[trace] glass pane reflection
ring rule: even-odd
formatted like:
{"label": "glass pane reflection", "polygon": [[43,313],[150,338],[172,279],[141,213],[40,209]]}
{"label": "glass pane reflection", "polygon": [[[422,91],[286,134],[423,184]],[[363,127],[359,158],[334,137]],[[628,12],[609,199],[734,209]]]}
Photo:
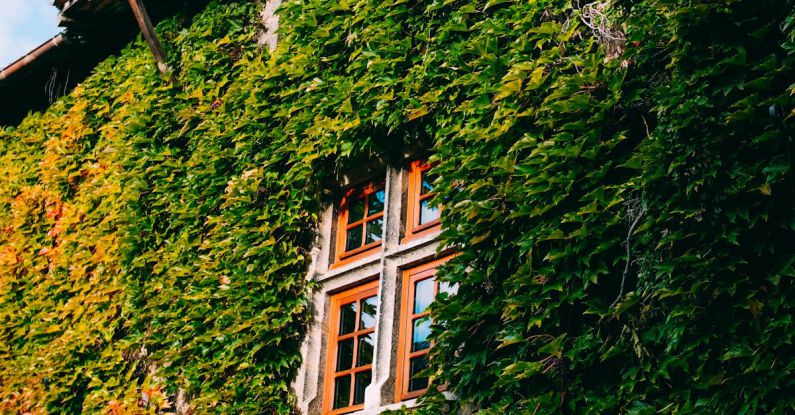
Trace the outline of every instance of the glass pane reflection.
{"label": "glass pane reflection", "polygon": [[414,314],[419,314],[426,310],[434,298],[434,278],[428,278],[415,283],[414,308]]}
{"label": "glass pane reflection", "polygon": [[385,194],[383,189],[371,194],[368,198],[368,210],[367,215],[370,216],[382,212],[384,208],[384,198]]}
{"label": "glass pane reflection", "polygon": [[355,386],[353,404],[355,405],[359,404],[364,403],[365,393],[366,388],[371,382],[372,375],[370,370],[355,374]]}
{"label": "glass pane reflection", "polygon": [[431,198],[420,201],[420,215],[419,224],[425,224],[431,222],[439,218],[440,214],[438,207],[431,205]]}
{"label": "glass pane reflection", "polygon": [[358,198],[352,201],[351,201],[348,207],[348,224],[353,223],[360,220],[364,217],[364,198]]}
{"label": "glass pane reflection", "polygon": [[428,384],[428,377],[416,377],[417,373],[418,373],[427,367],[426,355],[422,355],[417,357],[410,360],[409,377],[410,377],[409,384],[409,392],[414,391],[421,390],[427,388]]}
{"label": "glass pane reflection", "polygon": [[366,329],[374,327],[376,314],[377,310],[377,304],[378,300],[377,296],[373,296],[362,301],[361,304],[362,309],[361,313],[359,329],[360,330]]}
{"label": "glass pane reflection", "polygon": [[349,406],[350,401],[351,375],[345,375],[347,376],[336,378],[335,383],[333,405],[333,409],[341,408]]}
{"label": "glass pane reflection", "polygon": [[357,313],[357,304],[355,301],[354,303],[346,304],[341,306],[340,315],[340,325],[339,334],[342,335],[352,333],[355,329]]}
{"label": "glass pane reflection", "polygon": [[358,340],[357,362],[356,366],[359,367],[368,365],[372,363],[373,357],[374,343],[374,339],[373,332],[369,334],[364,336],[360,336]]}
{"label": "glass pane reflection", "polygon": [[428,172],[427,171],[422,173],[421,194],[425,194],[429,193],[433,191],[433,184],[432,184],[436,177]]}
{"label": "glass pane reflection", "polygon": [[382,236],[383,228],[383,217],[367,222],[367,232],[365,240],[365,244],[368,244],[377,241],[381,240]]}
{"label": "glass pane reflection", "polygon": [[337,360],[336,371],[341,371],[349,369],[352,367],[353,360],[354,346],[353,339],[346,339],[338,342]]}
{"label": "glass pane reflection", "polygon": [[345,249],[346,251],[350,251],[359,247],[362,246],[362,225],[359,225],[347,230]]}
{"label": "glass pane reflection", "polygon": [[430,348],[431,345],[428,339],[431,333],[431,319],[427,316],[414,320],[413,325],[411,352],[413,352]]}
{"label": "glass pane reflection", "polygon": [[439,292],[443,292],[449,295],[453,295],[457,293],[458,289],[458,285],[456,284],[452,284],[448,282],[444,281],[440,281],[439,286]]}

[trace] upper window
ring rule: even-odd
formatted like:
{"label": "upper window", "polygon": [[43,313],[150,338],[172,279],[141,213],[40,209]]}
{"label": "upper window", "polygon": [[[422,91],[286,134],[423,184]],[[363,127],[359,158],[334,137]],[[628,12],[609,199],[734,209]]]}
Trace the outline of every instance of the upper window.
{"label": "upper window", "polygon": [[376,313],[378,302],[378,282],[374,281],[332,296],[331,303],[327,359],[324,386],[323,414],[342,414],[362,409],[364,405],[365,389],[372,381],[372,365],[374,352]]}
{"label": "upper window", "polygon": [[337,230],[337,240],[335,258],[335,265],[340,265],[373,253],[380,249],[383,231],[384,215],[385,191],[383,185],[370,184],[365,186],[351,189],[346,193],[341,202]]}
{"label": "upper window", "polygon": [[431,165],[422,160],[418,160],[411,163],[409,173],[409,178],[407,212],[406,240],[433,232],[437,230],[440,223],[440,212],[439,208],[431,203],[431,200],[434,195],[433,183],[434,177],[430,170]]}
{"label": "upper window", "polygon": [[437,267],[449,259],[450,256],[404,271],[403,286],[401,301],[401,314],[398,353],[397,384],[397,401],[413,398],[422,395],[428,388],[429,378],[417,374],[427,367],[427,355],[432,345],[429,339],[431,332],[431,321],[429,307],[439,291],[453,293],[449,284],[437,282],[435,276]]}

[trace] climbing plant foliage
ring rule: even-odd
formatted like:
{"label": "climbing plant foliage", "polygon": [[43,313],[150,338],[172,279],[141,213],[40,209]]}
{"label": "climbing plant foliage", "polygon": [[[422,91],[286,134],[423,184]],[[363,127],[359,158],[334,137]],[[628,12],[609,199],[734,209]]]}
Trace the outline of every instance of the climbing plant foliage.
{"label": "climbing plant foliage", "polygon": [[305,323],[306,257],[317,202],[310,184],[312,143],[276,137],[264,121],[266,101],[257,102],[249,87],[265,77],[264,54],[256,47],[258,13],[254,4],[213,4],[191,22],[169,21],[158,28],[179,71],[179,86],[170,86],[157,75],[145,45],[139,41],[99,66],[93,76],[43,114],[32,115],[17,128],[4,131],[2,139],[2,276],[0,280],[0,413],[157,413],[178,411],[196,413],[290,413],[289,385],[300,359],[297,351]]}
{"label": "climbing plant foliage", "polygon": [[408,148],[432,149],[443,216],[442,241],[460,253],[439,275],[459,285],[458,295],[439,299],[433,310],[437,327],[429,374],[459,398],[447,403],[441,394],[429,393],[420,411],[435,414],[465,409],[485,414],[791,413],[795,408],[794,354],[795,190],[791,140],[795,115],[795,6],[791,0],[733,0],[724,2],[648,0],[590,3],[554,0],[518,1],[292,0],[280,7],[279,47],[272,54],[257,47],[260,4],[216,1],[193,18],[175,18],[157,26],[179,83],[171,86],[158,76],[145,45],[140,40],[98,66],[92,76],[50,108],[0,132],[0,413],[291,413],[295,403],[289,388],[300,362],[299,346],[308,321],[306,272],[318,213],[336,189],[334,176],[372,160],[394,161]]}

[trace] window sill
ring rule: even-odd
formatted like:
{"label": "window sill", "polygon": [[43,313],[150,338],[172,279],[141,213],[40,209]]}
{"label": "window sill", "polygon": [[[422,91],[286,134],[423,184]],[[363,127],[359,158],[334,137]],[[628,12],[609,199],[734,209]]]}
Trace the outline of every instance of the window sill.
{"label": "window sill", "polygon": [[317,275],[316,279],[320,282],[328,280],[340,275],[348,273],[380,262],[381,256],[379,251],[375,252],[362,258],[357,258],[348,263],[340,264],[341,263],[332,264],[327,271]]}
{"label": "window sill", "polygon": [[336,261],[330,265],[330,269],[340,268],[346,265],[377,254],[381,252],[383,244],[380,240],[352,251],[345,256],[336,258]]}
{"label": "window sill", "polygon": [[[378,251],[370,253],[366,256],[362,258],[358,258],[346,263],[337,263],[330,265],[326,271],[317,274],[316,278],[318,282],[326,281],[347,273],[353,272],[380,262],[382,250],[380,248]],[[393,249],[387,249],[383,252],[383,256],[389,259],[397,257],[411,251],[417,250],[437,242],[439,232],[434,232],[423,236],[419,236],[399,245]]]}
{"label": "window sill", "polygon": [[409,409],[413,408],[417,406],[417,399],[412,399],[404,401],[387,405],[380,406],[375,408],[368,408],[352,412],[347,413],[346,415],[375,415],[380,414],[386,411],[394,410],[398,410],[404,407]]}
{"label": "window sill", "polygon": [[394,250],[386,250],[385,256],[388,258],[404,253],[407,251],[411,251],[436,242],[439,235],[439,228],[428,229],[428,233],[420,235],[416,235],[409,238],[404,238],[401,244],[397,246]]}

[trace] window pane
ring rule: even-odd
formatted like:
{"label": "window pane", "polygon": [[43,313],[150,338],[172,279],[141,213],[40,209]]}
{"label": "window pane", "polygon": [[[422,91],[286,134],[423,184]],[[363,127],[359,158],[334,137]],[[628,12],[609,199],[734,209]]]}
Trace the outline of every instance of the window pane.
{"label": "window pane", "polygon": [[345,375],[347,376],[336,378],[335,381],[335,385],[333,409],[342,408],[349,406],[351,385],[351,375]]}
{"label": "window pane", "polygon": [[457,293],[458,289],[458,288],[457,284],[452,284],[448,282],[444,281],[440,281],[439,286],[439,291],[445,293],[449,295],[453,295]]}
{"label": "window pane", "polygon": [[367,329],[373,327],[375,323],[375,319],[376,315],[378,298],[377,296],[373,296],[362,301],[361,304],[362,309],[361,314],[360,321],[359,330]]}
{"label": "window pane", "polygon": [[350,251],[359,247],[362,246],[362,225],[359,225],[347,230],[346,238],[345,251]]}
{"label": "window pane", "polygon": [[364,198],[356,198],[358,199],[351,200],[348,207],[348,224],[361,220],[364,216]]}
{"label": "window pane", "polygon": [[385,194],[383,189],[382,189],[368,196],[368,210],[367,215],[370,216],[382,212],[384,208],[384,198]]}
{"label": "window pane", "polygon": [[421,356],[417,357],[410,360],[409,377],[409,392],[414,391],[421,390],[427,388],[428,384],[428,377],[415,377],[415,375],[427,367],[426,355]]}
{"label": "window pane", "polygon": [[373,359],[374,342],[374,338],[373,333],[364,336],[360,336],[358,339],[357,367],[365,366],[371,364]]}
{"label": "window pane", "polygon": [[368,244],[377,241],[381,240],[382,237],[383,217],[367,222],[367,232],[366,239],[365,243]]}
{"label": "window pane", "polygon": [[413,352],[430,348],[430,342],[428,338],[431,333],[431,319],[427,316],[414,320],[413,325],[411,352]]}
{"label": "window pane", "polygon": [[341,371],[349,369],[352,367],[353,357],[353,348],[354,344],[352,338],[338,342],[336,371]]}
{"label": "window pane", "polygon": [[429,278],[418,282],[415,284],[414,305],[414,315],[425,311],[433,300],[434,296],[434,278]]}
{"label": "window pane", "polygon": [[425,224],[435,220],[439,218],[439,210],[437,206],[431,205],[431,198],[420,201],[420,224]]}
{"label": "window pane", "polygon": [[352,333],[355,329],[357,314],[357,304],[355,301],[354,303],[346,304],[341,307],[340,314],[340,321],[339,334],[342,335]]}
{"label": "window pane", "polygon": [[370,370],[358,373],[355,376],[355,385],[354,396],[353,405],[364,403],[365,394],[365,390],[367,386],[371,383],[371,372]]}
{"label": "window pane", "polygon": [[421,194],[425,194],[429,193],[433,191],[433,186],[432,184],[436,177],[435,175],[431,174],[427,171],[422,173],[422,181],[420,190]]}

